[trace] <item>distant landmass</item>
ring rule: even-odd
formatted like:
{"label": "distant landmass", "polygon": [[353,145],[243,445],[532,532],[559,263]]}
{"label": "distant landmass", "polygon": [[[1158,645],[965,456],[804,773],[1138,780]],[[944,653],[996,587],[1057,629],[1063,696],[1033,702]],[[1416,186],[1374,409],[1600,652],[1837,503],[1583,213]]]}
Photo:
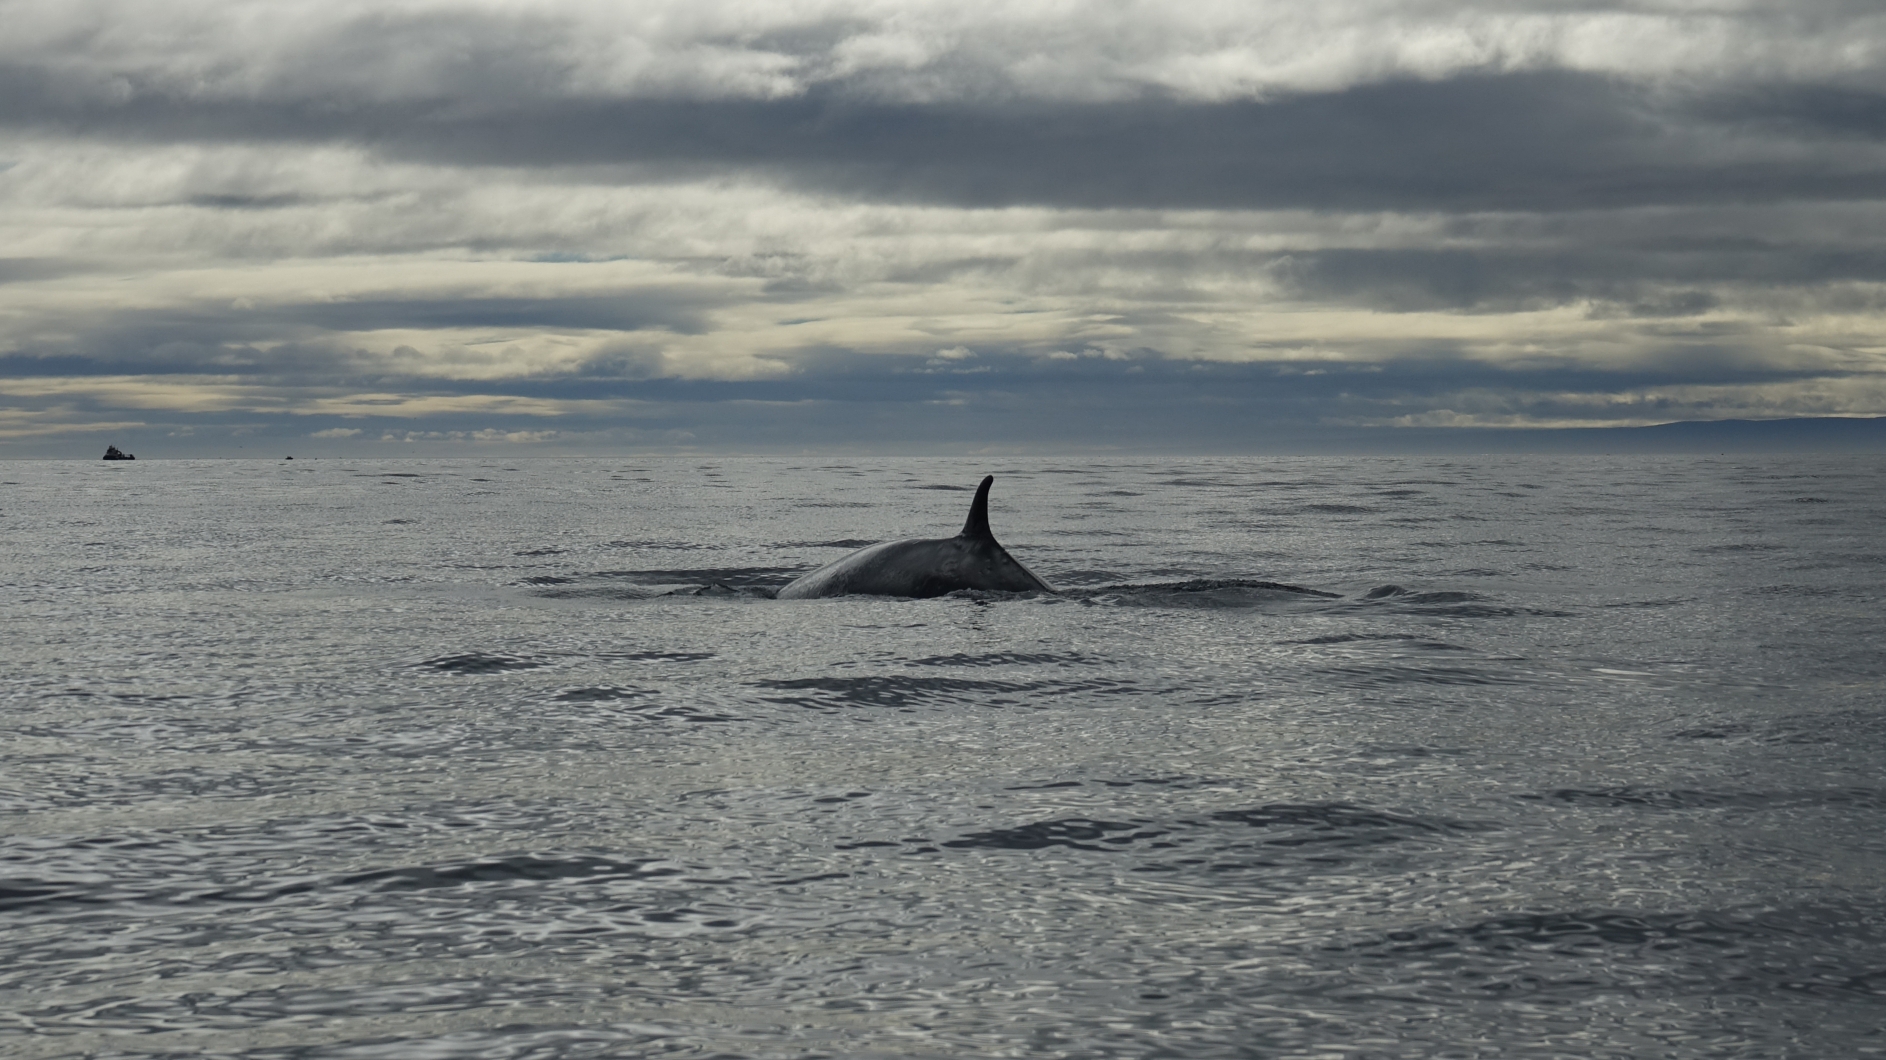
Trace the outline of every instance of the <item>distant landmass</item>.
{"label": "distant landmass", "polygon": [[1377,451],[1383,443],[1404,443],[1396,446],[1409,451],[1496,453],[1733,453],[1886,452],[1886,417],[1866,418],[1807,418],[1772,420],[1730,420],[1681,422],[1641,427],[1538,429],[1504,428],[1407,428],[1378,430],[1373,438],[1355,440]]}
{"label": "distant landmass", "polygon": [[1760,421],[1738,420],[1684,422],[1620,430],[1648,448],[1668,448],[1683,451],[1693,451],[1753,449],[1763,451],[1886,451],[1886,417],[1869,418],[1810,418]]}

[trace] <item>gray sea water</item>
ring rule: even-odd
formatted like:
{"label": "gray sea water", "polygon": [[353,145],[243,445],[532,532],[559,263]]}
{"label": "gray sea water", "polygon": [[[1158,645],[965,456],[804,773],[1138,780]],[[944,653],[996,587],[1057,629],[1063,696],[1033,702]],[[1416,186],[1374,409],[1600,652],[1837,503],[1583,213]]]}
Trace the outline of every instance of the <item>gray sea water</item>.
{"label": "gray sea water", "polygon": [[[537,460],[8,462],[0,465],[0,1053],[10,1057],[693,1057],[1836,1058],[1886,1055],[1886,608],[1886,459],[1539,458],[1218,460]],[[871,540],[953,534],[986,471],[996,536],[1063,595],[776,601],[765,590]]]}

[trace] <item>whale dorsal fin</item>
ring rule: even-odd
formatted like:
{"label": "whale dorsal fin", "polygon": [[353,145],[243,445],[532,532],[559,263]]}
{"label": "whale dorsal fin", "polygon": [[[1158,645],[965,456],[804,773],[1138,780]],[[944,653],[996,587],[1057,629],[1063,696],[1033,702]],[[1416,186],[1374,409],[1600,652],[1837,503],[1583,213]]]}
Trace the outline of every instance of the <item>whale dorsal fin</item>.
{"label": "whale dorsal fin", "polygon": [[988,498],[993,481],[993,476],[989,475],[982,480],[977,490],[967,519],[961,532],[962,537],[980,540],[994,540],[988,521]]}

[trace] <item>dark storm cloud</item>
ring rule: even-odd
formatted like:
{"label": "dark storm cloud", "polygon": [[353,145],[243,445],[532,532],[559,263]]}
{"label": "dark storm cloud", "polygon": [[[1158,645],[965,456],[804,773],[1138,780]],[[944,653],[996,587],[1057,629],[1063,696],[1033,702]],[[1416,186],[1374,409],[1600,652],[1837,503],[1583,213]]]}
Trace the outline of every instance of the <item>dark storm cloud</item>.
{"label": "dark storm cloud", "polygon": [[[1456,310],[1503,312],[1589,301],[1618,303],[1634,315],[1663,316],[1702,313],[1719,306],[1721,299],[1704,287],[1715,284],[1800,287],[1839,281],[1886,282],[1886,251],[1843,251],[1802,247],[1741,245],[1708,249],[1669,248],[1660,250],[1571,248],[1562,251],[1419,249],[1338,249],[1295,253],[1274,259],[1272,272],[1289,292],[1301,298],[1346,302],[1389,311]],[[1668,285],[1697,285],[1688,290],[1667,290]]]}
{"label": "dark storm cloud", "polygon": [[[1077,207],[1556,210],[1652,204],[1870,198],[1886,193],[1886,148],[1878,134],[1886,94],[1784,87],[1684,94],[1584,73],[1551,71],[1381,83],[1276,99],[1217,103],[1149,97],[1105,102],[1031,101],[920,104],[875,102],[829,87],[792,99],[559,99],[400,101],[203,101],[149,93],[110,103],[61,91],[51,76],[18,64],[0,71],[0,120],[17,127],[137,140],[341,142],[366,146],[387,157],[463,165],[624,166],[674,179],[735,168],[774,176],[800,187],[887,200],[982,206],[1037,204]],[[1814,140],[1811,154],[1790,148]]]}
{"label": "dark storm cloud", "polygon": [[563,330],[661,331],[677,334],[701,334],[709,301],[698,293],[656,289],[601,296],[538,298],[494,297],[367,299],[240,308],[223,305],[159,309],[123,309],[90,320],[61,322],[65,334],[35,342],[31,354],[0,355],[0,378],[27,376],[197,373],[301,375],[335,371],[390,370],[360,352],[325,339],[330,332],[472,328]]}
{"label": "dark storm cloud", "polygon": [[1800,85],[1784,87],[1761,87],[1729,91],[1700,101],[1694,110],[1705,120],[1742,123],[1759,126],[1765,132],[1797,138],[1815,135],[1838,138],[1862,138],[1877,142],[1886,141],[1886,97],[1882,93],[1841,86]]}

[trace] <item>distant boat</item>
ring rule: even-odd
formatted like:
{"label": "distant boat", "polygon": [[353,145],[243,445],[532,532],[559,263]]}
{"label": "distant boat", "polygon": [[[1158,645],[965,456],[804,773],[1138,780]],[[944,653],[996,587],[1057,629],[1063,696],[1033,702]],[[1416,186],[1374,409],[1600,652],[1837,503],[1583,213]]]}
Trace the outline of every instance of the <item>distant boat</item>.
{"label": "distant boat", "polygon": [[120,450],[114,445],[108,445],[107,451],[101,459],[108,460],[132,460],[136,459],[134,455],[126,453]]}

